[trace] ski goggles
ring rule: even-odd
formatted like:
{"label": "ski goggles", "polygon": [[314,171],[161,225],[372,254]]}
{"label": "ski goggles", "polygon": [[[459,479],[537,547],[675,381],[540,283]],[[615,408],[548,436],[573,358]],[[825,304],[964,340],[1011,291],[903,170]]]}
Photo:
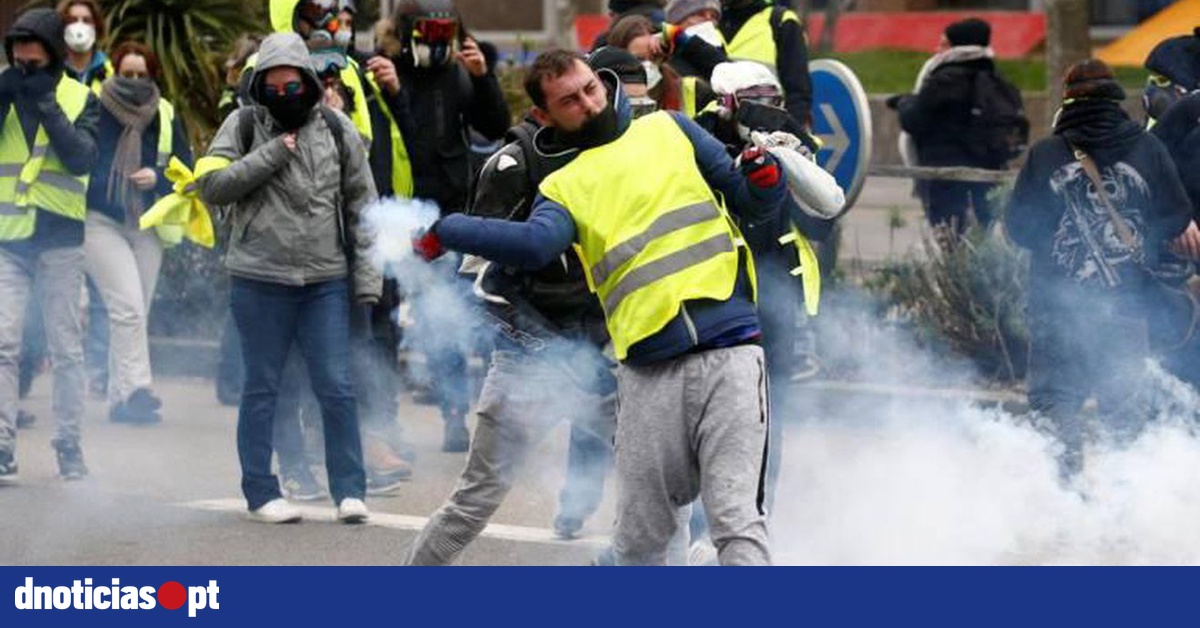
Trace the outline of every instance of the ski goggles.
{"label": "ski goggles", "polygon": [[761,85],[739,90],[733,94],[724,96],[727,102],[725,104],[734,109],[739,102],[748,102],[775,107],[782,107],[784,104],[784,99],[782,94],[776,87],[767,85]]}
{"label": "ski goggles", "polygon": [[459,35],[459,21],[451,16],[432,17],[420,18],[413,22],[413,38],[427,44],[448,44],[457,40]]}

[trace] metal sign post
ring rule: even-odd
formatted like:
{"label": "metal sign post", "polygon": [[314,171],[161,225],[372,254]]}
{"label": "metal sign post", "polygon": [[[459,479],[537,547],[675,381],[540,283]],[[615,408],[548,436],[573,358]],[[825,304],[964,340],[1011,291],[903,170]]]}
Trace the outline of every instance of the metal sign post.
{"label": "metal sign post", "polygon": [[809,64],[813,93],[813,132],[824,142],[817,154],[817,161],[827,171],[831,173],[845,192],[846,202],[843,213],[852,207],[867,177],[871,154],[872,129],[869,102],[860,82],[851,69],[839,61],[828,59],[816,59]]}

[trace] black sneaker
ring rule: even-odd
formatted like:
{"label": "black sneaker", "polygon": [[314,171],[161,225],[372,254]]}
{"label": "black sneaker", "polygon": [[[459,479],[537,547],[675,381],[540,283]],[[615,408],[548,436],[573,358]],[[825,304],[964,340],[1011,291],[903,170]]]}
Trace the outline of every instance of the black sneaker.
{"label": "black sneaker", "polygon": [[464,418],[458,418],[446,419],[444,425],[444,435],[442,451],[450,453],[460,453],[468,451],[470,443],[470,435]]}
{"label": "black sneaker", "polygon": [[368,470],[366,479],[367,495],[377,496],[395,493],[412,478],[412,467],[402,467],[394,470],[375,472]]}
{"label": "black sneaker", "polygon": [[554,533],[557,538],[561,540],[573,540],[579,538],[584,523],[581,518],[561,515],[555,517],[553,524]]}
{"label": "black sneaker", "polygon": [[11,451],[0,450],[0,486],[13,484],[17,482],[19,478],[18,473],[18,466]]}
{"label": "black sneaker", "polygon": [[84,462],[81,449],[76,441],[54,439],[51,444],[56,450],[60,476],[65,480],[77,480],[88,476],[88,470]]}
{"label": "black sneaker", "polygon": [[30,428],[35,424],[37,420],[36,416],[31,413],[24,410],[18,410],[16,425],[18,429],[26,429]]}
{"label": "black sneaker", "polygon": [[162,402],[147,389],[142,388],[136,390],[126,401],[115,404],[110,410],[110,418],[113,422],[137,425],[147,425],[160,423],[162,418],[158,411]]}

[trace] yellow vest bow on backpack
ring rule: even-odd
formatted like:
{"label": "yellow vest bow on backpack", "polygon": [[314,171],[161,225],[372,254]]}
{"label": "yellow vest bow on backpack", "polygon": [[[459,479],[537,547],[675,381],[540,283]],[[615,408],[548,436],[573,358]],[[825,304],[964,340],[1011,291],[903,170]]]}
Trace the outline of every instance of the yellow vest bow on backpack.
{"label": "yellow vest bow on backpack", "polygon": [[[45,129],[39,125],[35,135],[33,149],[29,149],[25,134],[14,104],[0,114],[3,118],[3,125],[0,129],[0,241],[11,241],[27,239],[33,235],[36,224],[36,210],[45,210],[82,222],[86,215],[86,194],[89,175],[72,175],[62,163],[51,146]],[[87,87],[63,75],[56,88],[56,100],[70,122],[74,123],[85,109],[90,92]]]}
{"label": "yellow vest bow on backpack", "polygon": [[165,246],[170,247],[178,244],[185,238],[209,249],[215,245],[215,234],[210,214],[204,203],[198,199],[197,177],[185,164],[175,157],[171,157],[165,175],[173,184],[173,192],[158,201],[139,218],[139,228],[144,229],[155,227],[159,237]]}
{"label": "yellow vest bow on backpack", "polygon": [[[740,251],[746,247],[742,237],[696,165],[693,145],[668,112],[658,112],[634,121],[622,136],[609,144],[585,151],[565,167],[550,175],[540,186],[541,194],[565,207],[574,219],[577,232],[576,250],[582,260],[589,286],[599,296],[618,360],[624,360],[630,347],[658,332],[679,314],[684,301],[700,299],[726,300],[732,295],[738,276]],[[647,146],[655,146],[654,160],[643,159]],[[752,286],[755,278],[751,256],[746,255]]]}

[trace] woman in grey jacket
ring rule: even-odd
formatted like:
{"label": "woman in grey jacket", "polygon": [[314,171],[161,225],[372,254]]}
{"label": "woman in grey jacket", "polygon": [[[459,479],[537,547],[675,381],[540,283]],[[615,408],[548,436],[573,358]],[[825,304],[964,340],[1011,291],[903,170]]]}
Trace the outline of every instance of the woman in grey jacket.
{"label": "woman in grey jacket", "polygon": [[[348,117],[318,105],[323,92],[303,40],[293,33],[270,35],[263,43],[252,83],[252,96],[262,107],[248,107],[226,120],[197,169],[201,178],[201,196],[209,204],[230,207],[232,227],[226,263],[232,278],[231,310],[241,336],[247,378],[239,412],[238,447],[243,476],[242,487],[252,519],[272,524],[299,520],[299,511],[282,499],[278,480],[271,472],[272,430],[279,380],[292,343],[300,347],[322,410],[329,485],[341,521],[355,523],[366,520],[365,482],[354,392],[350,376],[350,298],[361,304],[377,302],[383,285],[379,272],[370,265],[367,253],[373,239],[361,220],[362,210],[377,197],[365,151]],[[242,116],[253,116],[252,133],[243,133]]]}

